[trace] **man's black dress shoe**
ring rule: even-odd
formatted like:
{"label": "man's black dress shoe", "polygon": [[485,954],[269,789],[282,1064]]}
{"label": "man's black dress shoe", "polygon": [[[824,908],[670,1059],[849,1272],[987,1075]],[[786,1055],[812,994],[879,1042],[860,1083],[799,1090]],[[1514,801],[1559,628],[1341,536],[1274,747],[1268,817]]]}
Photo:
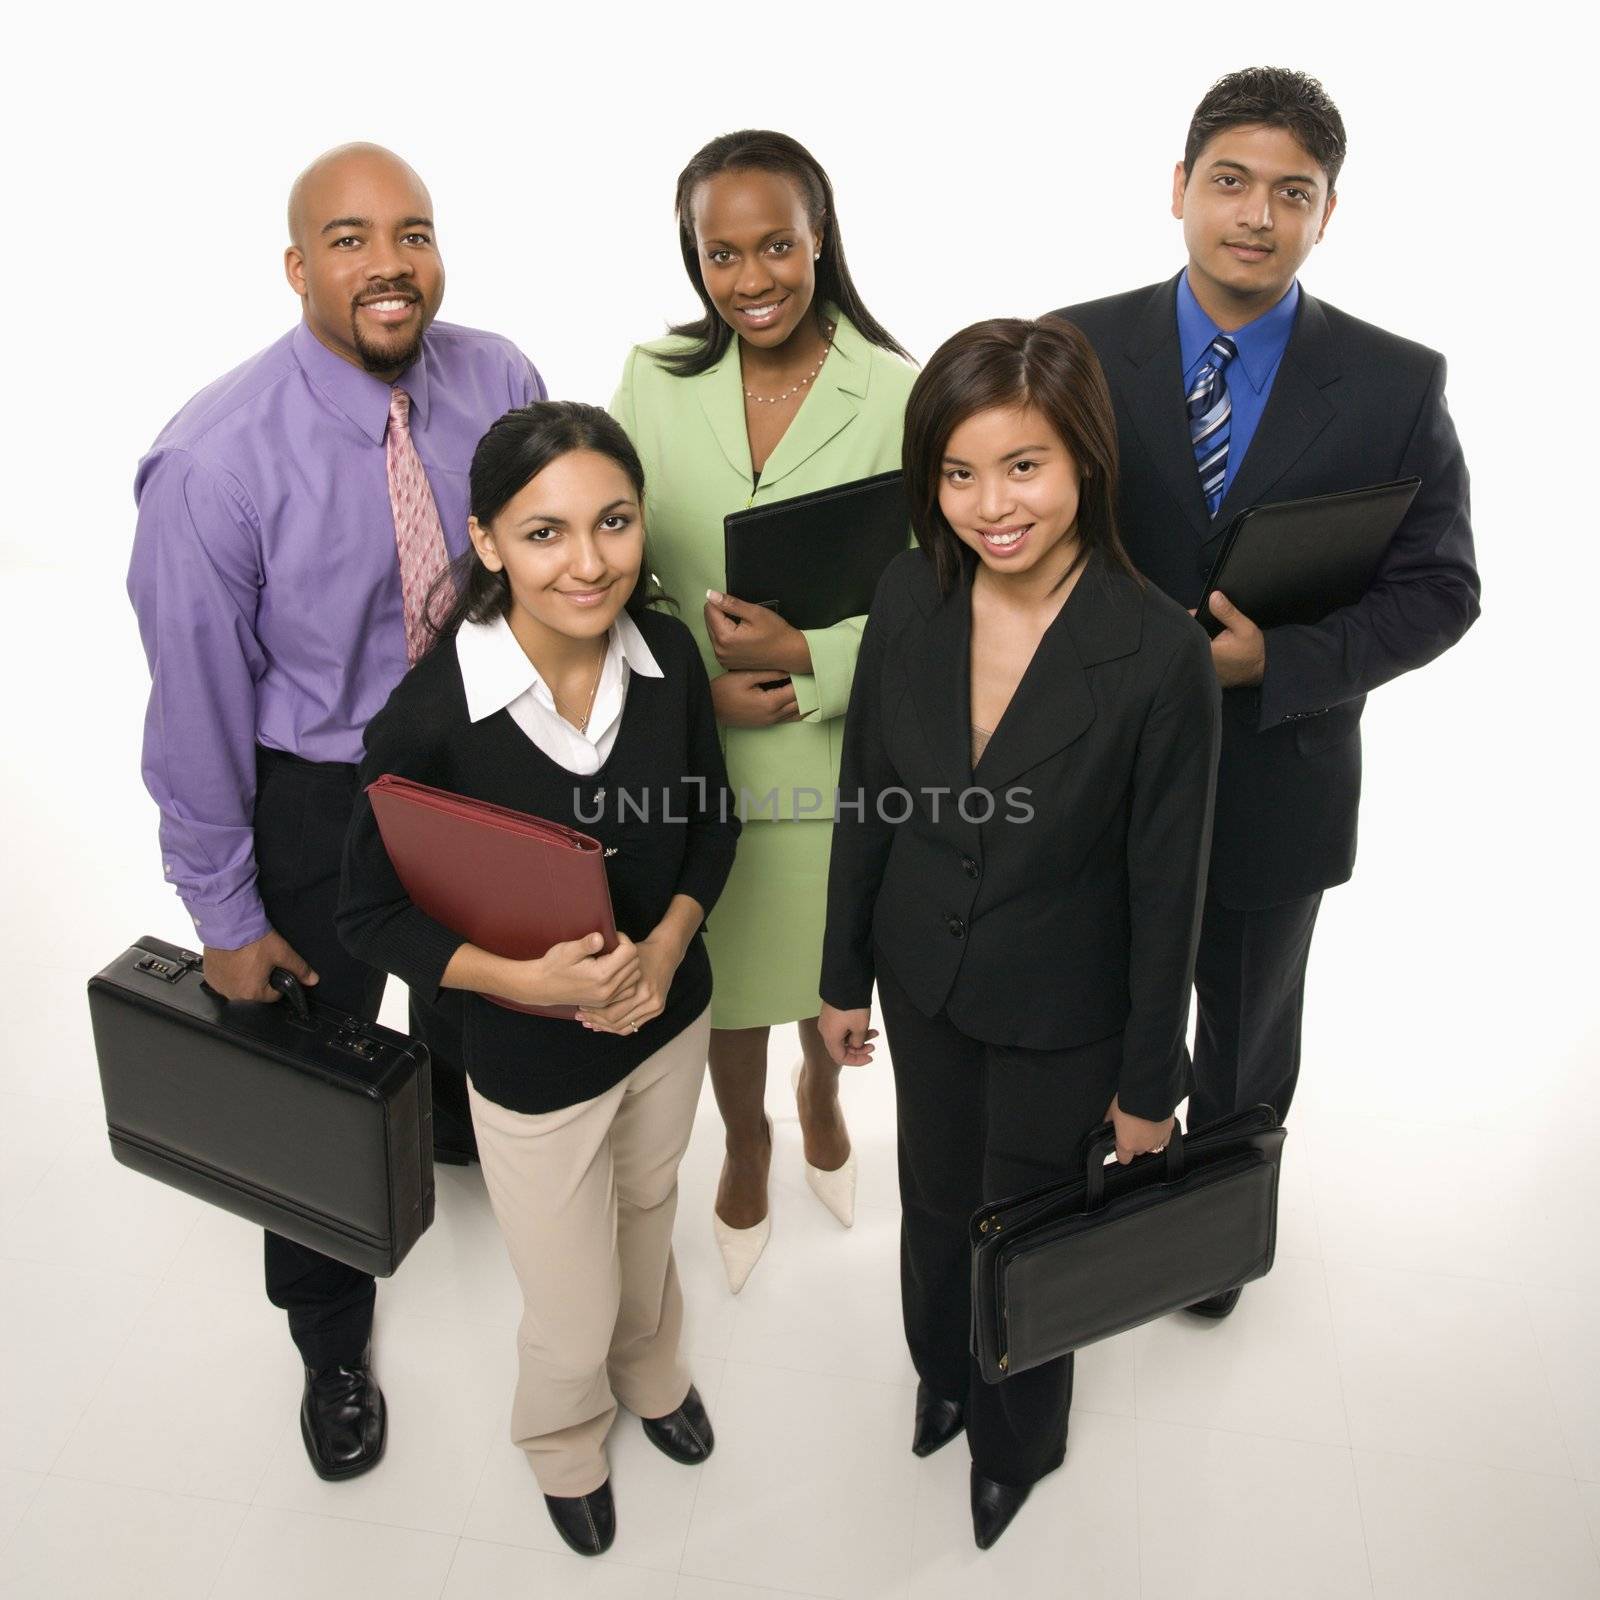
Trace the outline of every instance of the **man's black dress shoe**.
{"label": "man's black dress shoe", "polygon": [[971,1470],[970,1495],[975,1539],[978,1548],[986,1550],[994,1544],[1009,1525],[1031,1492],[1032,1485],[1017,1486],[1004,1484],[983,1476],[974,1464]]}
{"label": "man's black dress shoe", "polygon": [[386,1410],[383,1395],[369,1369],[370,1349],[364,1353],[359,1364],[329,1367],[315,1371],[307,1369],[301,1409],[301,1432],[314,1471],[326,1481],[350,1478],[374,1467],[383,1454],[386,1440]]}
{"label": "man's black dress shoe", "polygon": [[1242,1285],[1190,1305],[1187,1309],[1192,1314],[1214,1320],[1219,1320],[1229,1315],[1237,1305],[1242,1294]]}
{"label": "man's black dress shoe", "polygon": [[442,1144],[436,1142],[433,1147],[433,1160],[435,1165],[468,1166],[478,1159],[475,1149],[470,1150]]}
{"label": "man's black dress shoe", "polygon": [[682,1403],[675,1410],[660,1418],[642,1418],[641,1422],[647,1437],[668,1456],[683,1464],[699,1464],[707,1458],[714,1447],[714,1435],[710,1421],[696,1388],[691,1385]]}
{"label": "man's black dress shoe", "polygon": [[544,1496],[551,1520],[566,1544],[579,1555],[596,1556],[609,1549],[614,1540],[616,1528],[615,1511],[611,1488],[608,1480],[588,1495],[573,1497]]}
{"label": "man's black dress shoe", "polygon": [[940,1398],[934,1395],[927,1385],[919,1381],[917,1389],[912,1447],[913,1453],[919,1457],[927,1457],[959,1435],[964,1427],[964,1409],[961,1403]]}

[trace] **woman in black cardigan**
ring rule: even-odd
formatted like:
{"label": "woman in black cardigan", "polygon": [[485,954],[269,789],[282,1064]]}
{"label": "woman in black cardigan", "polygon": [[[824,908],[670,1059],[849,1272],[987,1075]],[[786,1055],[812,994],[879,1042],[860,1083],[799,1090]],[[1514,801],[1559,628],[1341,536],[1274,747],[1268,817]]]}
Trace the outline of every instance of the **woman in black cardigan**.
{"label": "woman in black cardigan", "polygon": [[865,631],[847,718],[831,869],[819,1026],[837,1061],[871,1059],[870,1003],[876,978],[896,1077],[903,1215],[902,1290],[907,1337],[920,1379],[912,1449],[924,1456],[967,1428],[972,1454],[972,1509],[978,1545],[994,1542],[1040,1477],[1063,1460],[1072,1377],[1071,1356],[987,1386],[970,1358],[967,1221],[978,1205],[1077,1174],[1085,1135],[1110,1119],[1121,1160],[1164,1146],[1184,1089],[1185,1027],[1204,880],[1218,741],[1219,693],[1203,630],[1132,571],[1115,533],[1116,435],[1111,401],[1095,354],[1073,326],[1051,319],[979,323],[947,341],[919,376],[908,403],[904,456],[918,549],[896,559],[882,579]]}
{"label": "woman in black cardigan", "polygon": [[[529,1456],[558,1531],[577,1552],[597,1555],[611,1544],[615,1523],[604,1444],[619,1401],[641,1417],[648,1436],[673,1458],[693,1465],[710,1454],[713,1433],[679,1349],[683,1307],[671,1249],[678,1165],[689,1137],[705,1065],[712,977],[700,929],[730,872],[737,831],[704,670],[688,628],[655,609],[645,556],[642,466],[623,429],[597,407],[546,401],[505,415],[481,441],[471,467],[472,548],[459,574],[460,596],[438,639],[367,728],[362,785],[387,772],[585,830],[602,840],[619,944],[604,954],[599,931],[526,962],[494,956],[423,914],[405,895],[363,794],[348,837],[338,928],[350,950],[431,998],[444,988],[464,990],[465,1068],[485,1182],[525,1298],[511,1434]],[[487,994],[530,1005],[578,1005],[576,1021],[526,1014],[492,1003]]]}

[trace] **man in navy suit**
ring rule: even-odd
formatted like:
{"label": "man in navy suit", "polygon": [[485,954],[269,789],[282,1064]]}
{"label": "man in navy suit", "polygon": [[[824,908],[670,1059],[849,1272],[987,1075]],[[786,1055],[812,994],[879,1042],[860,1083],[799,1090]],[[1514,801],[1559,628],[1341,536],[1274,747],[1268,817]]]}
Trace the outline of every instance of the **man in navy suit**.
{"label": "man in navy suit", "polygon": [[[1182,221],[1189,263],[1175,279],[1059,311],[1086,331],[1103,364],[1117,408],[1122,470],[1119,517],[1122,540],[1139,570],[1186,607],[1196,607],[1221,536],[1240,509],[1416,476],[1422,483],[1365,597],[1313,624],[1261,629],[1220,596],[1211,605],[1225,629],[1213,642],[1213,661],[1224,692],[1223,736],[1209,880],[1195,982],[1198,1009],[1189,1120],[1193,1127],[1257,1102],[1287,1114],[1298,1072],[1305,968],[1322,891],[1347,880],[1354,866],[1361,767],[1359,723],[1367,692],[1443,653],[1479,615],[1465,460],[1444,400],[1444,357],[1312,298],[1296,275],[1333,216],[1346,137],[1339,112],[1316,79],[1278,68],[1254,68],[1223,77],[1196,108],[1173,184],[1172,214]],[[1226,1316],[1238,1299],[1236,1290],[1193,1309]]]}

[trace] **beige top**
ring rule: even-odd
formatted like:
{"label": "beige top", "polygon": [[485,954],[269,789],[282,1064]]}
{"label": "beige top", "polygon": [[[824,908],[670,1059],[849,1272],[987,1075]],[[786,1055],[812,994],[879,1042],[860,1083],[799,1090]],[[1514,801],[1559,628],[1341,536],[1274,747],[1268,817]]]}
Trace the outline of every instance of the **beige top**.
{"label": "beige top", "polygon": [[986,747],[992,736],[993,731],[971,724],[972,746],[971,762],[974,769],[978,765]]}

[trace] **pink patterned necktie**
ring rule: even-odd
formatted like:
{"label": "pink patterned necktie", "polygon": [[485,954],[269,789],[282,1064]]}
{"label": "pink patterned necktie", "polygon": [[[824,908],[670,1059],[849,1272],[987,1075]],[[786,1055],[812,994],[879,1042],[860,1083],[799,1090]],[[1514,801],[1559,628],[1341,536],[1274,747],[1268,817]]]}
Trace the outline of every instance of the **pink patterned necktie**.
{"label": "pink patterned necktie", "polygon": [[403,388],[393,387],[391,397],[386,443],[388,485],[394,523],[401,583],[408,663],[415,663],[431,641],[425,623],[425,605],[431,587],[448,565],[448,555],[436,503],[409,430],[410,397]]}

